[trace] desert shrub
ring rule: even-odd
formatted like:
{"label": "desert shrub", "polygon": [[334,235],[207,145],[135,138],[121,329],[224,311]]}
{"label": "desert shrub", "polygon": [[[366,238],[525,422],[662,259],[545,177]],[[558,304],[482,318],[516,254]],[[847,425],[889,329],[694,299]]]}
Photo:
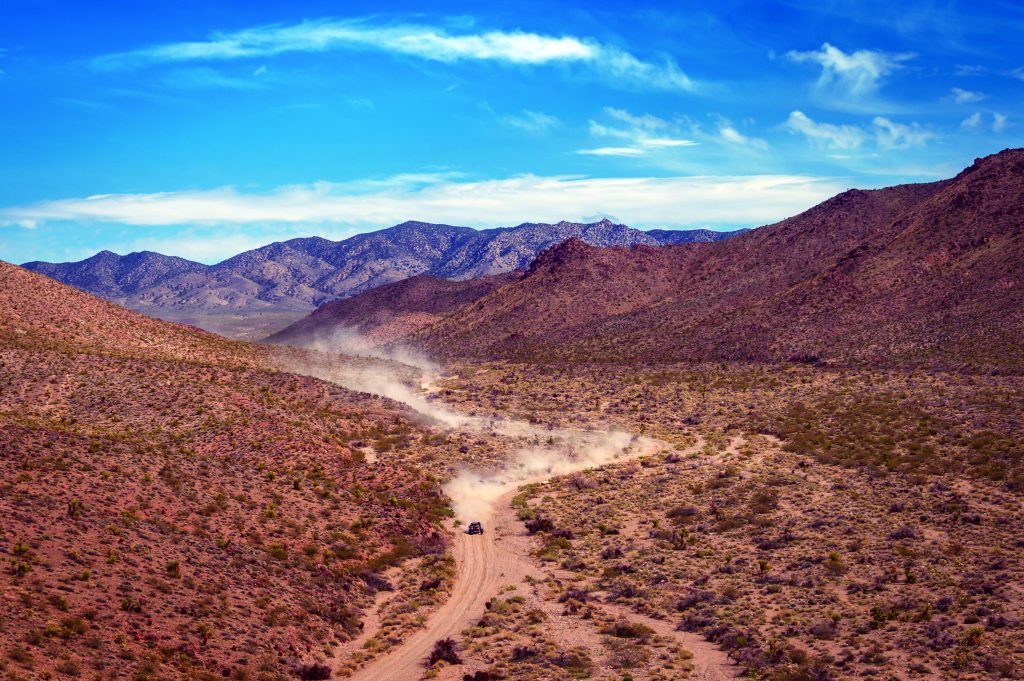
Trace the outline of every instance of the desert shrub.
{"label": "desert shrub", "polygon": [[890,533],[889,538],[893,540],[904,540],[913,539],[915,540],[920,538],[920,534],[918,530],[912,526],[908,525],[904,525],[899,528],[891,533]]}
{"label": "desert shrub", "polygon": [[555,529],[555,525],[550,519],[542,517],[537,517],[530,520],[525,523],[526,528],[529,534],[533,535],[542,532],[550,533]]}
{"label": "desert shrub", "polygon": [[808,630],[813,637],[820,639],[830,640],[834,638],[838,631],[838,623],[833,620],[822,620],[811,625]]}
{"label": "desert shrub", "polygon": [[569,588],[561,594],[558,600],[562,603],[572,600],[581,602],[585,602],[590,599],[590,595],[588,591],[584,589]]}
{"label": "desert shrub", "polygon": [[763,514],[768,513],[778,508],[779,496],[775,490],[766,488],[759,490],[753,494],[748,504],[751,512],[757,514]]}
{"label": "desert shrub", "polygon": [[67,508],[68,516],[72,518],[79,518],[82,514],[84,510],[84,504],[79,500],[75,498],[69,501]]}
{"label": "desert shrub", "polygon": [[595,481],[583,473],[573,473],[566,478],[566,485],[572,489],[577,491],[581,491],[594,488],[596,485]]}
{"label": "desert shrub", "polygon": [[593,663],[585,651],[579,650],[571,651],[559,651],[549,657],[549,661],[556,666],[567,670],[572,674],[581,676],[590,674],[593,667]]}
{"label": "desert shrub", "polygon": [[454,665],[458,665],[462,663],[461,659],[457,652],[457,644],[452,638],[445,638],[435,642],[434,647],[428,659],[428,667],[436,664],[441,661]]}
{"label": "desert shrub", "polygon": [[699,514],[699,510],[695,507],[690,505],[680,505],[669,510],[666,515],[677,524],[682,524],[688,522]]}
{"label": "desert shrub", "polygon": [[446,552],[447,546],[444,538],[439,532],[430,532],[432,533],[414,538],[412,544],[417,553],[421,555],[442,555]]}
{"label": "desert shrub", "polygon": [[504,678],[500,673],[483,670],[481,670],[471,674],[465,674],[463,677],[463,681],[499,681]]}
{"label": "desert shrub", "polygon": [[677,610],[684,611],[691,609],[702,604],[714,602],[717,597],[713,591],[705,590],[694,590],[679,600],[676,605]]}
{"label": "desert shrub", "polygon": [[367,571],[360,575],[366,586],[367,591],[372,594],[381,591],[390,592],[395,590],[391,582],[377,572]]}
{"label": "desert shrub", "polygon": [[613,666],[619,669],[631,669],[643,666],[648,663],[650,659],[650,655],[647,649],[643,646],[637,645],[635,641],[619,640],[614,640],[608,643],[611,650],[610,660]]}
{"label": "desert shrub", "polygon": [[625,620],[620,620],[602,630],[602,633],[619,638],[646,640],[655,634],[654,630],[644,624],[638,623],[632,623]]}
{"label": "desert shrub", "polygon": [[831,552],[828,556],[824,564],[827,570],[833,574],[838,575],[845,574],[848,568],[837,552]]}
{"label": "desert shrub", "polygon": [[331,678],[332,670],[328,665],[319,663],[312,663],[310,664],[300,665],[297,671],[298,678],[309,681],[317,681]]}
{"label": "desert shrub", "polygon": [[602,559],[607,560],[618,559],[623,557],[623,552],[621,548],[617,546],[613,546],[604,549],[600,555]]}
{"label": "desert shrub", "polygon": [[120,604],[121,609],[126,612],[133,613],[141,613],[143,610],[143,606],[140,600],[130,597],[125,597]]}

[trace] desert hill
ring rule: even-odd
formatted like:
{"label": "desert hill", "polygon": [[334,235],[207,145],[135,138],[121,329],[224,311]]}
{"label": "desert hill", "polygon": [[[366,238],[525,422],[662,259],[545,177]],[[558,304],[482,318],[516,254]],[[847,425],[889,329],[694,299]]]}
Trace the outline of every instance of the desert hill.
{"label": "desert hill", "polygon": [[[867,191],[849,190],[799,215],[727,240],[652,248],[648,246],[596,248],[574,239],[542,252],[522,276],[416,330],[402,340],[440,356],[612,361],[724,360],[898,363],[1024,367],[1024,242],[1024,150],[1009,150],[980,160],[951,180]],[[358,296],[348,303],[350,311],[365,306]],[[402,307],[404,302],[388,299],[386,306]]]}
{"label": "desert hill", "polygon": [[5,566],[0,644],[9,673],[27,669],[40,678],[72,678],[117,669],[128,678],[252,678],[256,672],[291,678],[327,648],[358,633],[358,611],[382,583],[378,572],[403,558],[441,549],[434,531],[444,507],[438,487],[419,472],[385,461],[371,468],[364,463],[362,449],[382,437],[401,442],[415,431],[398,405],[272,368],[266,349],[229,341],[197,329],[153,320],[27,270],[0,261],[0,518],[0,546]]}
{"label": "desert hill", "polygon": [[491,292],[497,288],[518,278],[518,271],[457,281],[421,275],[378,287],[356,296],[326,303],[311,314],[268,338],[268,342],[286,344],[293,342],[301,345],[320,340],[330,345],[332,330],[343,329],[354,332],[374,344],[386,344],[434,323],[451,313]]}

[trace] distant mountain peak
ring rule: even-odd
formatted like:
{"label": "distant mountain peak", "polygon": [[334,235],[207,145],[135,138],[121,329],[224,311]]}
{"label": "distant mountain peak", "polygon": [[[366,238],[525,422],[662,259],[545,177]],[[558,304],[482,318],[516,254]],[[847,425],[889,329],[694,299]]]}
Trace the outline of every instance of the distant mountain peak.
{"label": "distant mountain peak", "polygon": [[584,257],[596,248],[582,239],[576,237],[572,237],[566,240],[551,246],[540,252],[530,264],[527,271],[531,273],[539,270],[563,266],[567,263],[577,258]]}
{"label": "distant mountain peak", "polygon": [[[317,237],[296,238],[247,251],[210,266],[158,254],[132,254],[123,257],[106,250],[78,263],[25,263],[25,267],[155,316],[162,316],[206,325],[211,314],[240,318],[270,314],[289,322],[327,301],[346,297],[416,275],[429,274],[443,279],[464,280],[526,268],[540,252],[571,237],[581,237],[594,246],[654,245],[715,238],[699,231],[650,233],[615,224],[607,217],[595,223],[583,224],[563,220],[556,224],[524,223],[519,226],[478,231],[472,228],[409,220],[383,230],[359,234],[339,242]],[[230,334],[229,328],[210,326],[211,330]]]}

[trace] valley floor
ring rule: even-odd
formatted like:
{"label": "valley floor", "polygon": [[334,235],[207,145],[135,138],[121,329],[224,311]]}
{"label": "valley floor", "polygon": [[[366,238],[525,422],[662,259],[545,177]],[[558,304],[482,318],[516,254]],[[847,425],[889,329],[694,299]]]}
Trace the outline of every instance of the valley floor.
{"label": "valley floor", "polygon": [[[1024,517],[1021,510],[1021,378],[831,370],[802,366],[538,367],[498,363],[462,366],[442,384],[436,398],[471,414],[520,419],[538,428],[625,429],[657,438],[665,448],[526,486],[497,503],[491,535],[457,538],[457,553],[473,542],[506,554],[499,581],[458,573],[454,583],[460,617],[448,617],[446,605],[398,652],[370,664],[357,678],[528,679],[609,679],[730,678],[742,672],[769,679],[1019,678],[1024,664]],[[517,445],[486,434],[447,431],[448,449],[459,442],[457,463],[424,450],[384,453],[382,457],[409,457],[447,479],[465,465],[487,469],[510,457]],[[454,638],[462,664],[424,666],[433,643],[444,636]],[[463,556],[459,570],[477,565]]]}
{"label": "valley floor", "polygon": [[[5,678],[322,678],[393,679],[728,679],[743,674],[770,680],[1021,678],[1024,665],[1023,377],[751,365],[661,366],[475,364],[452,367],[450,376],[423,391],[409,366],[282,352],[274,365],[348,386],[359,393],[255,364],[221,365],[60,351],[21,343],[0,352],[0,489],[5,557],[0,673]],[[443,520],[439,483],[444,482],[461,525]],[[442,639],[452,639],[446,662],[426,663]],[[459,532],[471,518],[485,522],[483,537]],[[411,409],[367,392],[407,401]]]}

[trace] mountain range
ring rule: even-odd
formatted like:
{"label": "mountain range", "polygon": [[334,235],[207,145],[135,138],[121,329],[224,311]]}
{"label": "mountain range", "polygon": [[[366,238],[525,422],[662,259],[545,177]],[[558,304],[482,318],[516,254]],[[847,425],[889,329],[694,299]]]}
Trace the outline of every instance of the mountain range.
{"label": "mountain range", "polygon": [[1024,368],[1024,150],[1008,150],[977,161],[953,179],[867,191],[849,190],[797,216],[722,241],[655,247],[644,244],[599,249],[574,238],[543,251],[526,270],[503,281],[465,282],[456,288],[429,278],[375,289],[343,301],[333,302],[270,340],[295,343],[329,336],[339,325],[393,343],[410,344],[438,357],[587,361],[640,361],[713,360],[835,362]]}
{"label": "mountain range", "polygon": [[515,227],[483,230],[415,221],[337,241],[316,237],[294,239],[247,251],[212,266],[147,251],[121,256],[106,250],[80,262],[63,263],[29,262],[22,266],[143,313],[167,320],[185,322],[232,337],[257,339],[307,314],[321,304],[423,273],[455,281],[503,273],[525,267],[543,250],[572,237],[597,247],[709,242],[725,238],[736,232],[654,230],[645,232],[606,220],[593,223],[560,222],[555,224],[525,223]]}

